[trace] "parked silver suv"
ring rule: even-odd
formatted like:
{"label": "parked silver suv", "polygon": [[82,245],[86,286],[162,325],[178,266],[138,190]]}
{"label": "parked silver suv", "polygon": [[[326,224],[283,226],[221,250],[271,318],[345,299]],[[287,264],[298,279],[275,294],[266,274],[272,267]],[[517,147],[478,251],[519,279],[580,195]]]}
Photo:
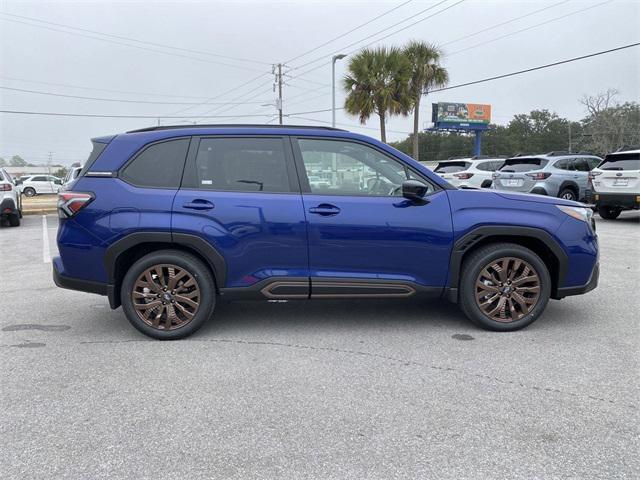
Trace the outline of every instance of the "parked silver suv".
{"label": "parked silver suv", "polygon": [[570,200],[584,200],[588,184],[588,173],[603,160],[599,157],[589,154],[574,154],[566,152],[551,152],[543,155],[527,155],[513,157],[506,160],[499,170],[493,173],[493,188],[498,190],[522,192],[552,196]]}

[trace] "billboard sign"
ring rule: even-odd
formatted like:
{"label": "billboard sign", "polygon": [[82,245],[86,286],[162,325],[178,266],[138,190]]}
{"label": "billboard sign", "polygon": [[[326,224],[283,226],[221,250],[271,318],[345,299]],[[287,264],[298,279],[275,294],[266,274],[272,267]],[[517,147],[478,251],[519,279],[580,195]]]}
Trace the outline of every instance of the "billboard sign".
{"label": "billboard sign", "polygon": [[475,125],[488,125],[491,120],[491,105],[466,103],[459,103],[441,102],[433,105],[432,121],[437,125],[445,126],[449,124],[454,124],[467,126],[468,124]]}

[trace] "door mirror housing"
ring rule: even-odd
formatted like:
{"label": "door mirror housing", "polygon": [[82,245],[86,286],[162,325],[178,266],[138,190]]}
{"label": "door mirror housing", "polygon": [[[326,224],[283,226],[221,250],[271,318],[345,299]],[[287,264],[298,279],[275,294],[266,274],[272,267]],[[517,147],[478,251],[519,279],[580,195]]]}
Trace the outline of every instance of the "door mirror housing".
{"label": "door mirror housing", "polygon": [[427,185],[417,180],[405,180],[402,184],[402,195],[403,197],[413,201],[424,201],[424,197],[427,193],[429,189]]}

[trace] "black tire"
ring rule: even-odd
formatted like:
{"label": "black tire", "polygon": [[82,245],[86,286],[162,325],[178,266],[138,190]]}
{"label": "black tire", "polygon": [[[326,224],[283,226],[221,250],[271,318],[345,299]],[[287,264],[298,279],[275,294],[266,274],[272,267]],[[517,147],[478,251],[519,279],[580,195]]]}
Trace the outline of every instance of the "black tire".
{"label": "black tire", "polygon": [[36,195],[36,190],[30,187],[28,187],[24,189],[22,193],[26,196],[28,197],[32,197]]}
{"label": "black tire", "polygon": [[577,201],[578,200],[578,196],[576,192],[573,189],[569,188],[564,188],[559,192],[558,197],[567,200]]}
{"label": "black tire", "polygon": [[[460,307],[467,317],[475,324],[486,329],[496,331],[514,331],[525,327],[535,321],[542,313],[546,307],[551,293],[551,280],[548,269],[542,260],[532,251],[517,244],[503,243],[496,243],[482,247],[471,253],[469,257],[465,259],[461,270],[459,300]],[[537,301],[529,312],[519,319],[508,322],[501,322],[494,320],[483,312],[476,302],[475,288],[477,280],[482,270],[493,262],[504,257],[512,257],[523,260],[533,267],[538,276],[540,289]]]}
{"label": "black tire", "polygon": [[15,227],[19,226],[21,222],[19,213],[15,213],[17,214],[12,214],[8,215],[8,222],[11,227]]}
{"label": "black tire", "polygon": [[[121,288],[121,299],[124,312],[130,323],[141,332],[150,337],[161,340],[173,340],[187,337],[197,331],[212,315],[216,302],[216,292],[214,278],[209,268],[193,255],[184,252],[173,250],[161,250],[147,255],[135,262],[129,269],[124,277]],[[175,265],[187,271],[197,282],[197,286],[200,291],[200,299],[198,308],[193,318],[184,325],[172,330],[159,329],[145,323],[138,314],[133,304],[132,293],[137,280],[148,269],[156,265],[168,264]]]}
{"label": "black tire", "polygon": [[613,207],[599,207],[598,210],[598,214],[599,214],[601,218],[606,219],[613,220],[617,218],[620,214],[621,213],[621,209],[617,209]]}

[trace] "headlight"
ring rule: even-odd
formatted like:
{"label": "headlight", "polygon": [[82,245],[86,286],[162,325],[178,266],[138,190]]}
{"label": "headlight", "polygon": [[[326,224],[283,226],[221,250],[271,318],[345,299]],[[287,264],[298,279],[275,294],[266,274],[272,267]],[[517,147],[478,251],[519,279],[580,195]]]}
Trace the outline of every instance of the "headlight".
{"label": "headlight", "polygon": [[568,215],[574,218],[585,222],[591,225],[592,223],[593,212],[590,208],[582,207],[565,206],[561,205],[556,205],[556,207]]}

